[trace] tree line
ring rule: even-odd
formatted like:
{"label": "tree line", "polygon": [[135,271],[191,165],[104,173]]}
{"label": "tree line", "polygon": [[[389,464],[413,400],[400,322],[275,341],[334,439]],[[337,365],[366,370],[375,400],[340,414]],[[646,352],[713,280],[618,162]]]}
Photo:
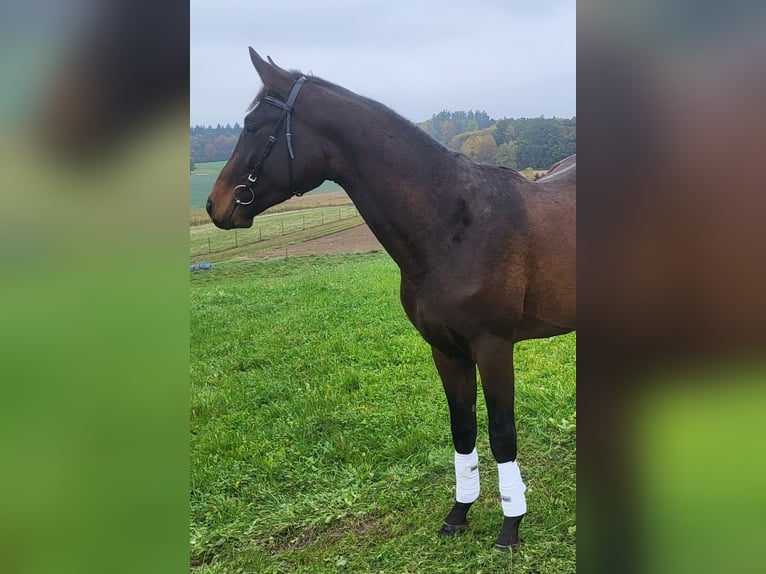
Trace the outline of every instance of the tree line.
{"label": "tree line", "polygon": [[[475,161],[504,165],[520,170],[527,168],[546,169],[556,162],[576,152],[576,118],[503,118],[495,121],[484,111],[445,111],[433,115],[431,119],[418,124],[421,129],[449,148],[464,154]],[[239,124],[222,126],[195,126],[190,128],[190,154],[192,170],[195,163],[227,160],[234,149],[242,128]]]}
{"label": "tree line", "polygon": [[222,127],[219,123],[216,127],[206,126],[195,126],[190,128],[190,156],[192,166],[196,163],[228,160],[243,128],[237,122],[233,126],[229,124]]}
{"label": "tree line", "polygon": [[456,112],[442,111],[418,126],[449,148],[462,153],[476,161],[504,165],[519,170],[527,168],[546,169],[557,161],[576,153],[576,118],[503,118],[499,120],[492,119],[483,111]]}

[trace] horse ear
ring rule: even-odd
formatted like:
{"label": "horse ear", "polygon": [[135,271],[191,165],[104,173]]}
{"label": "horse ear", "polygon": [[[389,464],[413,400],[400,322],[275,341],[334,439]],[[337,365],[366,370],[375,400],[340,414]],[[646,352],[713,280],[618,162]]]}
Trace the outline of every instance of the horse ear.
{"label": "horse ear", "polygon": [[288,73],[275,65],[273,63],[269,57],[269,62],[262,59],[258,53],[251,47],[249,47],[251,60],[265,87],[283,91],[288,90],[292,83],[292,79]]}

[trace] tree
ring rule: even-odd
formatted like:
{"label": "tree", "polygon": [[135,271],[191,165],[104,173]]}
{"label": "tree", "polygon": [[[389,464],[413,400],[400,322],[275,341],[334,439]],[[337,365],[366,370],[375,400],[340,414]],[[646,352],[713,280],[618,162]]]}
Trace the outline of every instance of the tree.
{"label": "tree", "polygon": [[479,133],[473,135],[466,140],[460,151],[470,158],[476,161],[486,163],[494,163],[496,158],[497,146],[493,137],[488,133]]}
{"label": "tree", "polygon": [[212,161],[216,161],[217,159],[216,149],[215,145],[211,142],[204,144],[203,151],[203,157],[206,162]]}
{"label": "tree", "polygon": [[457,135],[457,127],[453,120],[443,120],[440,125],[440,136],[439,140],[443,143],[448,141],[456,135]]}
{"label": "tree", "polygon": [[192,161],[196,162],[221,161],[229,158],[237,142],[241,132],[241,126],[236,122],[232,127],[229,123],[224,127],[211,127],[195,126],[190,129],[190,156]]}
{"label": "tree", "polygon": [[217,135],[213,141],[213,143],[216,149],[216,158],[227,159],[232,153],[237,141],[237,136],[231,135]]}
{"label": "tree", "polygon": [[489,115],[484,111],[480,111],[478,110],[474,112],[474,119],[477,123],[478,129],[485,129],[495,124],[495,120],[489,117]]}
{"label": "tree", "polygon": [[514,139],[515,134],[515,130],[513,127],[514,120],[507,118],[502,118],[496,122],[495,126],[496,128],[494,135],[497,145],[501,146]]}
{"label": "tree", "polygon": [[452,139],[457,135],[464,133],[485,129],[495,124],[495,121],[484,111],[475,110],[450,112],[445,110],[433,115],[431,119],[418,125],[436,140],[446,145]]}
{"label": "tree", "polygon": [[196,169],[196,165],[193,159],[190,158],[190,173],[195,171]]}
{"label": "tree", "polygon": [[506,166],[514,169],[518,169],[517,154],[517,145],[513,142],[509,142],[498,146],[495,160],[497,164]]}

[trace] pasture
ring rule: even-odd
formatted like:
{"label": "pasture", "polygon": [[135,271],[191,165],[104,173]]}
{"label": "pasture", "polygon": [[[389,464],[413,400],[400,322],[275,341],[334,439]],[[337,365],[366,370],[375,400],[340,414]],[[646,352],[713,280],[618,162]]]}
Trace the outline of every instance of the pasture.
{"label": "pasture", "polygon": [[236,247],[248,246],[245,252],[250,254],[277,246],[287,245],[293,241],[299,241],[355,225],[359,225],[362,221],[353,204],[329,208],[311,208],[261,215],[251,228],[232,230],[225,232],[217,228],[211,222],[190,227],[190,257],[214,260],[227,259],[236,253]]}
{"label": "pasture", "polygon": [[562,573],[575,571],[575,460],[576,456],[575,335],[518,343],[516,347],[516,400],[520,463],[527,486],[529,511],[522,524],[522,548],[506,555],[491,549],[501,517],[495,466],[486,433],[487,417],[481,392],[477,403],[482,494],[469,515],[469,532],[451,540],[436,535],[453,500],[454,480],[453,453],[446,400],[428,348],[404,315],[398,296],[399,271],[385,252],[225,263],[191,277],[191,566],[194,573],[265,572],[517,572]]}
{"label": "pasture", "polygon": [[[205,162],[196,164],[196,168],[190,175],[190,205],[191,209],[197,209],[204,208],[207,198],[218,175],[227,161],[219,161],[217,162]],[[310,193],[313,195],[331,193],[342,192],[342,188],[337,184],[331,181],[325,181],[317,188]]]}
{"label": "pasture", "polygon": [[224,160],[217,162],[211,162],[197,163],[195,170],[191,173],[189,178],[190,188],[190,206],[192,209],[197,208],[204,208],[206,200],[217,177],[226,162]]}

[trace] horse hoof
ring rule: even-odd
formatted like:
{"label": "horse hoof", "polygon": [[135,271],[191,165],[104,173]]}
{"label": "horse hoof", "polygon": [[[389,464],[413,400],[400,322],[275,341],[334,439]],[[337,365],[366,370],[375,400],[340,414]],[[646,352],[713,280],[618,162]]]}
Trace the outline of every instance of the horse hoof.
{"label": "horse hoof", "polygon": [[520,540],[514,543],[508,544],[503,543],[498,540],[494,545],[494,549],[501,552],[507,552],[512,549],[513,551],[517,551],[520,546]]}
{"label": "horse hoof", "polygon": [[464,533],[468,527],[468,523],[454,524],[450,524],[445,522],[442,527],[440,532],[440,536],[445,537],[451,537],[460,534]]}
{"label": "horse hoof", "polygon": [[515,550],[518,549],[520,542],[518,534],[519,525],[524,515],[517,517],[505,517],[504,520],[503,526],[494,546],[497,550],[505,552],[511,549]]}
{"label": "horse hoof", "polygon": [[472,504],[473,503],[462,503],[456,501],[450,512],[444,520],[442,528],[440,532],[440,536],[449,537],[465,532],[468,527],[467,514]]}

